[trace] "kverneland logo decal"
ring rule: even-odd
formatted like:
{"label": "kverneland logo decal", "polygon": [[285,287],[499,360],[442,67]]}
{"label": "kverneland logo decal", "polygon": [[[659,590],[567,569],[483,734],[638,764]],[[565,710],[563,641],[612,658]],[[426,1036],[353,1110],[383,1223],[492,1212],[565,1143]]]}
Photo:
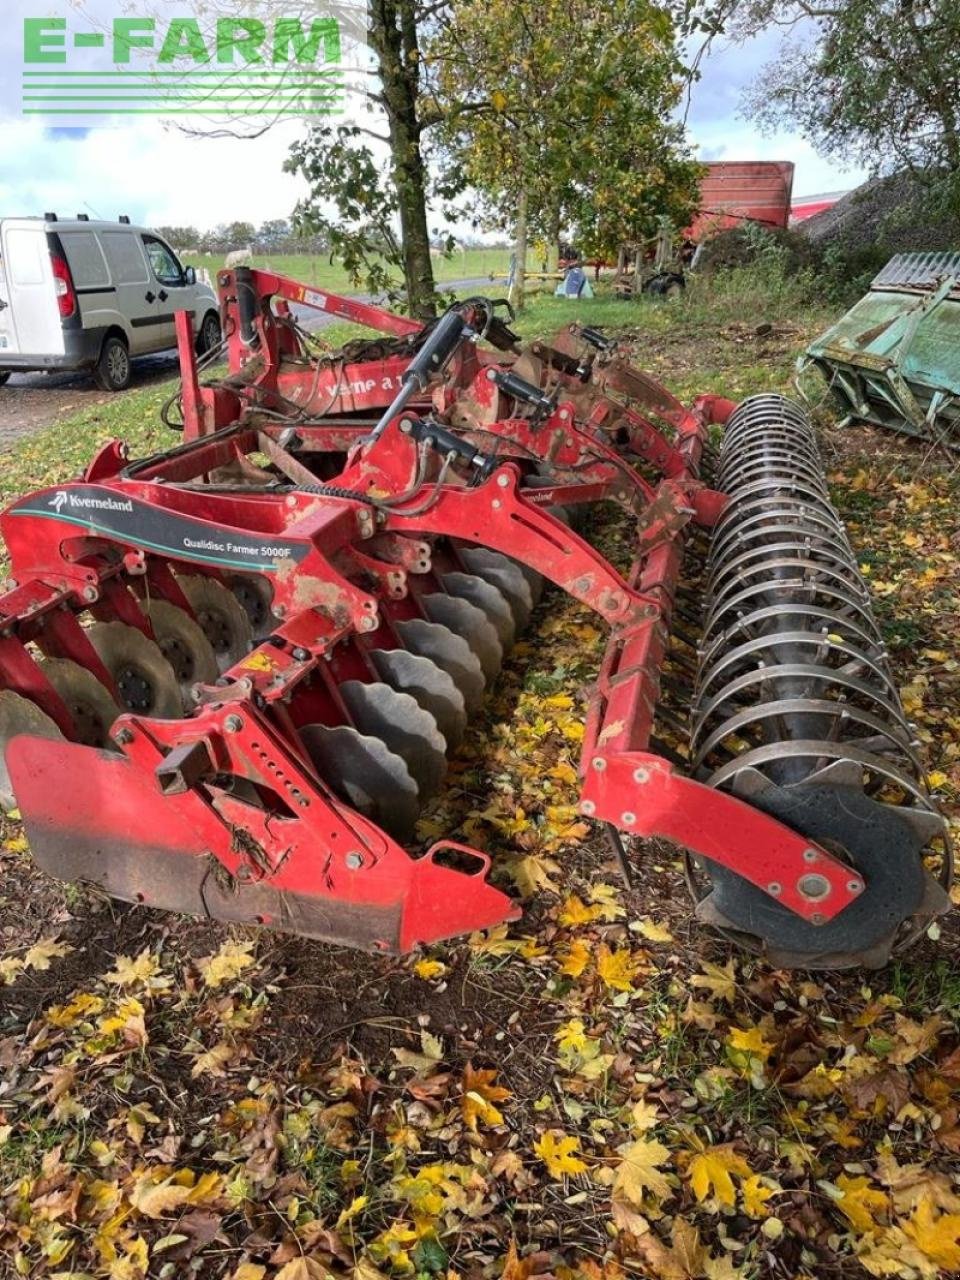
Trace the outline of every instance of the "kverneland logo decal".
{"label": "kverneland logo decal", "polygon": [[120,511],[129,513],[133,511],[133,500],[119,500],[108,497],[97,497],[80,494],[73,491],[60,490],[50,499],[49,504],[59,514],[65,509]]}

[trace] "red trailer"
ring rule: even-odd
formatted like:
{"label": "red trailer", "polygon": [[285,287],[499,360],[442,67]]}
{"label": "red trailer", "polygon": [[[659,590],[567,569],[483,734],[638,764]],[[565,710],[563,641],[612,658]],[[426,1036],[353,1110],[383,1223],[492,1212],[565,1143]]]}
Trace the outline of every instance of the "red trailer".
{"label": "red trailer", "polygon": [[708,163],[707,172],[701,182],[701,206],[688,233],[689,238],[699,242],[720,231],[751,221],[770,227],[786,228],[790,214],[794,166],[791,161],[725,161]]}

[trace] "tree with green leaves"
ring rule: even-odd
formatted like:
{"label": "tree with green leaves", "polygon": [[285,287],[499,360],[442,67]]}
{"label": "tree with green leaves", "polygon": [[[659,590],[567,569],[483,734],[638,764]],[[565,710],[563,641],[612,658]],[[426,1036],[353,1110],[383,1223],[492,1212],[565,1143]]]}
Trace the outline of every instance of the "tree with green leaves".
{"label": "tree with green leaves", "polygon": [[728,0],[726,17],[734,34],[749,35],[771,24],[794,29],[777,60],[769,66],[749,96],[747,107],[752,117],[769,126],[798,128],[820,152],[859,162],[878,174],[905,168],[935,174],[956,185],[960,169],[960,8],[955,0],[834,0],[819,5],[815,0]]}
{"label": "tree with green leaves", "polygon": [[491,222],[515,229],[517,279],[522,282],[528,238],[535,234],[554,244],[565,226],[575,232],[582,248],[598,254],[615,253],[621,242],[653,236],[658,216],[669,215],[682,225],[695,205],[699,170],[687,152],[681,127],[670,119],[682,91],[683,69],[677,53],[673,21],[667,9],[648,0],[489,0],[481,6],[472,0],[453,0],[446,22],[427,46],[427,60],[434,72],[432,104],[439,114],[448,167],[479,193]]}
{"label": "tree with green leaves", "polygon": [[370,46],[376,61],[376,83],[369,89],[370,125],[317,125],[293,148],[288,168],[305,176],[312,194],[297,207],[297,222],[302,228],[327,235],[333,252],[344,264],[356,282],[374,289],[389,288],[395,282],[391,268],[402,268],[408,309],[423,319],[435,311],[435,290],[430,250],[427,204],[433,195],[441,198],[450,191],[449,183],[433,184],[426,159],[427,132],[437,123],[434,111],[424,110],[423,61],[421,46],[425,31],[443,21],[444,0],[370,0],[368,12]]}

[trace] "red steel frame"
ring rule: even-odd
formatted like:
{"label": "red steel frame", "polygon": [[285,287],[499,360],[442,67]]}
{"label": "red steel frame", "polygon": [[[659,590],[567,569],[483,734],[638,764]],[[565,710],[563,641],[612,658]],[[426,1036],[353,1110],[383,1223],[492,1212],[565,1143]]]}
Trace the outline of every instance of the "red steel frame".
{"label": "red steel frame", "polygon": [[[633,835],[662,836],[739,874],[812,923],[829,921],[863,891],[844,862],[743,801],[687,778],[649,747],[687,524],[713,525],[725,500],[697,480],[705,433],[733,408],[719,397],[702,397],[688,410],[646,377],[612,359],[590,381],[553,371],[562,387],[545,419],[501,418],[487,371],[497,358],[470,347],[434,400],[449,409],[452,383],[476,417],[461,428],[482,449],[495,437],[501,461],[481,483],[429,480],[430,505],[419,495],[385,508],[354,497],[302,492],[245,494],[175,487],[263,448],[290,474],[316,478],[282,446],[283,425],[258,415],[256,403],[230,389],[199,387],[188,316],[179,315],[187,437],[182,447],[128,469],[120,446],[106,445],[75,484],[39,492],[14,504],[0,519],[18,585],[0,599],[0,682],[32,699],[69,735],[71,715],[28,652],[27,643],[82,664],[112,690],[112,682],[75,615],[81,609],[152,631],[135,598],[151,592],[191,611],[171,568],[210,567],[198,550],[207,540],[243,549],[257,538],[276,554],[256,569],[270,576],[279,626],[216,684],[197,688],[198,709],[182,721],[123,715],[111,730],[119,753],[21,735],[7,748],[10,773],[38,861],[61,873],[98,878],[117,896],[399,951],[518,917],[512,901],[487,883],[487,855],[443,840],[418,859],[333,794],[309,762],[297,729],[322,715],[327,724],[347,721],[336,683],[369,673],[368,648],[397,646],[393,623],[421,615],[420,596],[437,585],[431,566],[453,555],[437,537],[484,545],[528,565],[600,614],[612,629],[587,723],[582,762],[581,811]],[[313,368],[284,365],[299,338],[263,310],[257,320],[261,343],[241,350],[228,322],[231,366],[265,394],[311,388],[307,406],[327,404]],[[545,506],[617,500],[637,515],[636,557],[626,579]],[[417,466],[417,447],[397,418],[375,444],[354,452],[336,482],[343,491],[403,495]],[[256,273],[258,296],[306,302],[400,335],[417,333],[416,324],[363,303],[312,292],[281,278]],[[85,516],[82,531],[65,536],[59,508],[70,508],[72,491],[96,511],[117,503],[172,523],[182,544],[145,546],[134,520],[127,531]],[[369,430],[369,420],[304,426],[304,440],[317,449],[348,450]],[[602,433],[613,417],[634,451],[665,476],[655,485],[627,466]],[[558,482],[539,489],[522,488],[518,460],[532,455],[552,462]],[[397,359],[376,363],[392,380],[353,398],[350,412],[373,410],[392,398]],[[798,886],[813,868],[829,882],[830,892],[811,902]],[[238,777],[280,801],[266,810],[227,782]],[[671,441],[636,406],[639,399],[674,431]],[[232,275],[223,273],[228,321]],[[225,889],[215,866],[233,877]]]}

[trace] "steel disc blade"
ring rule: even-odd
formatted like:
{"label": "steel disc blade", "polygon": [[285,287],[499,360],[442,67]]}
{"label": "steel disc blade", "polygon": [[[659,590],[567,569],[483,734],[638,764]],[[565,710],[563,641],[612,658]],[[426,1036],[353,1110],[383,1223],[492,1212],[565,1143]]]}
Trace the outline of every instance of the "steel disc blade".
{"label": "steel disc blade", "polygon": [[313,723],[300,729],[300,737],[322,780],[336,793],[359,812],[374,821],[395,839],[402,841],[411,838],[419,813],[419,799],[417,786],[402,758],[391,752],[380,738],[366,736],[349,726],[332,727]]}
{"label": "steel disc blade", "polygon": [[491,683],[496,677],[502,664],[503,652],[496,630],[482,609],[462,598],[438,592],[421,597],[421,602],[429,620],[443,625],[456,635],[464,639],[479,661],[486,682]]}
{"label": "steel disc blade", "polygon": [[109,748],[113,745],[109,735],[110,726],[122,712],[108,690],[87,670],[71,660],[45,657],[40,664],[42,672],[66,706],[74,723],[75,740],[81,744],[98,748]]}
{"label": "steel disc blade", "polygon": [[17,803],[12,788],[6,757],[7,746],[12,739],[21,733],[63,742],[63,735],[55,722],[33,702],[10,690],[1,690],[0,695],[0,805],[6,810],[14,809]]}
{"label": "steel disc blade", "polygon": [[213,647],[200,625],[183,610],[167,601],[153,600],[142,602],[142,608],[150,620],[157,643],[173,670],[179,684],[184,709],[189,710],[196,705],[191,691],[196,683],[213,683],[218,679],[219,669]]}
{"label": "steel disc blade", "polygon": [[927,875],[919,858],[923,840],[896,807],[872,799],[853,786],[804,782],[784,787],[773,785],[751,796],[752,804],[832,851],[838,851],[863,878],[867,886],[858,898],[825,924],[811,924],[732,871],[708,863],[713,889],[705,901],[705,915],[716,912],[734,928],[761,940],[774,962],[809,968],[873,967],[886,962],[901,926],[915,917],[926,897]]}
{"label": "steel disc blade", "polygon": [[178,578],[178,584],[189,602],[197,621],[213,648],[219,671],[224,671],[246,657],[253,647],[252,629],[248,615],[233,593],[215,579],[199,575],[186,575]]}
{"label": "steel disc blade", "polygon": [[251,626],[254,643],[258,643],[271,634],[280,620],[272,613],[273,591],[271,585],[265,576],[260,574],[242,574],[229,579],[229,588],[246,613]]}
{"label": "steel disc blade", "polygon": [[477,547],[460,549],[460,557],[470,571],[496,587],[507,601],[511,609],[516,632],[522,630],[527,626],[534,604],[532,592],[527,580],[520,568],[515,562],[500,553]]}
{"label": "steel disc blade", "polygon": [[363,734],[380,738],[392,752],[402,758],[417,785],[422,799],[439,789],[446,769],[446,743],[433,716],[422,708],[411,695],[398,692],[383,682],[346,681],[338,688],[356,728]]}
{"label": "steel disc blade", "polygon": [[372,650],[369,656],[382,680],[397,691],[406,693],[413,697],[421,707],[433,716],[450,750],[454,749],[461,743],[466,727],[467,717],[464,699],[452,676],[428,658],[414,654],[403,648],[389,650]]}
{"label": "steel disc blade", "polygon": [[475,710],[482,701],[486,683],[482,667],[476,653],[464,639],[442,624],[419,619],[412,619],[394,623],[397,635],[409,652],[429,659],[451,677],[462,696],[467,712]]}
{"label": "steel disc blade", "polygon": [[178,718],[181,714],[180,688],[173,670],[157,644],[136,628],[120,622],[97,622],[87,630],[87,636],[113,679],[121,707],[130,712],[162,718]]}
{"label": "steel disc blade", "polygon": [[482,609],[495,629],[504,655],[511,649],[515,641],[515,629],[512,612],[508,603],[498,588],[477,575],[469,573],[452,572],[443,575],[441,581],[446,591],[451,595],[464,599]]}

